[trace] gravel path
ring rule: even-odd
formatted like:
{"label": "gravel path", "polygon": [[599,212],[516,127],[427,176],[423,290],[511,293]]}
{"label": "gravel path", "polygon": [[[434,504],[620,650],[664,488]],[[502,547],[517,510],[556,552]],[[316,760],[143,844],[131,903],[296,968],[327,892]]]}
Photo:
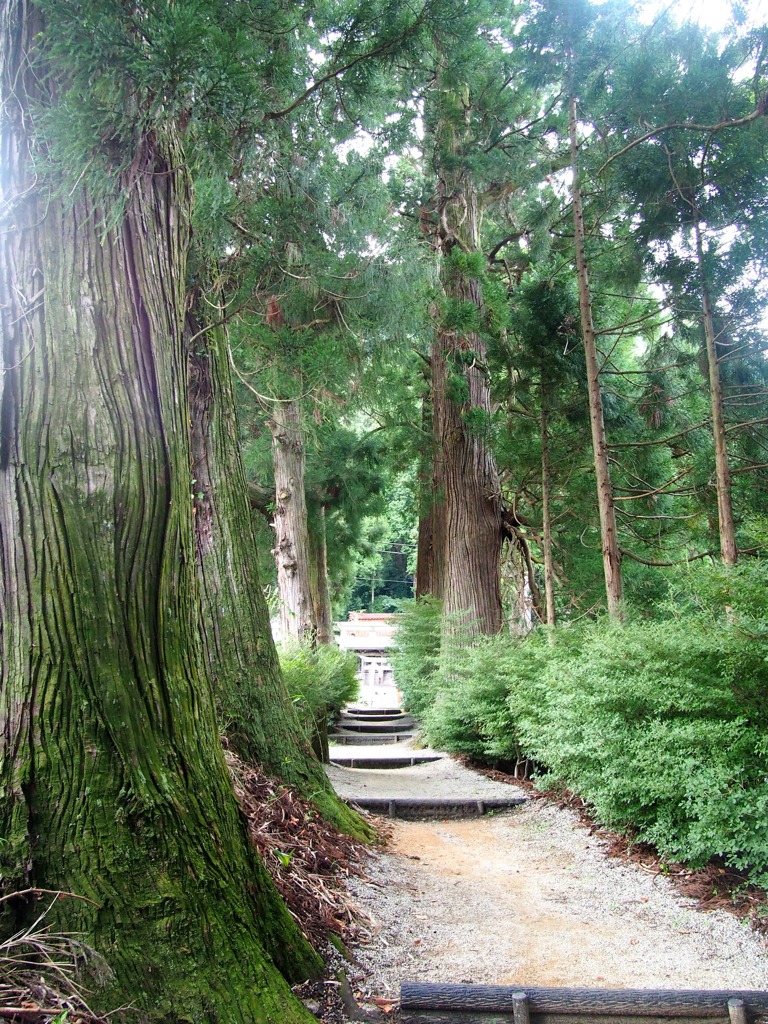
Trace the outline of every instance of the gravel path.
{"label": "gravel path", "polygon": [[[374,770],[344,768],[331,764],[326,769],[332,784],[340,796],[352,800],[366,796],[391,799],[396,797],[490,799],[497,797],[509,797],[511,792],[525,794],[521,788],[489,779],[479,773],[469,770],[447,756],[440,760],[403,768]],[[394,744],[390,747],[376,747],[377,754],[386,755],[387,750],[399,751],[404,745]]]}
{"label": "gravel path", "polygon": [[[351,972],[351,980],[364,999],[397,997],[401,980],[557,986],[768,989],[768,948],[765,941],[724,911],[704,913],[675,892],[664,877],[606,856],[603,843],[582,826],[574,813],[533,797],[525,806],[499,815],[454,822],[396,822],[388,851],[372,856],[368,880],[352,883],[360,904],[375,922],[375,941],[354,951],[361,965]],[[509,796],[510,786],[489,780],[448,759],[430,764],[385,772],[329,768],[332,781],[342,795],[400,796]]]}

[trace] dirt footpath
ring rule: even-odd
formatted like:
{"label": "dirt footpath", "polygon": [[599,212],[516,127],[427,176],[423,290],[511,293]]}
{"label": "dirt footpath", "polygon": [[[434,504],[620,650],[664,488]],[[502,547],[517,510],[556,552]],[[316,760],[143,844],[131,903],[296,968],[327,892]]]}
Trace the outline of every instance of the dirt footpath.
{"label": "dirt footpath", "polygon": [[525,807],[495,816],[455,822],[396,822],[389,851],[372,859],[369,882],[355,882],[358,899],[375,923],[375,940],[356,951],[361,963],[352,980],[363,999],[397,997],[401,980],[559,986],[768,989],[768,950],[764,941],[731,915],[721,911],[705,913],[676,893],[662,875],[607,857],[603,842],[590,834],[571,812],[533,798]]}

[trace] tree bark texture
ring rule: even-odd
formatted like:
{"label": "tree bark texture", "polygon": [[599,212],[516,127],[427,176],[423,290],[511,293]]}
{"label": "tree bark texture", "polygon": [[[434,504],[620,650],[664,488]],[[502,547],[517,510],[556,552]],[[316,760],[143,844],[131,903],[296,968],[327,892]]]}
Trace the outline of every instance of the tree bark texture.
{"label": "tree bark texture", "polygon": [[695,235],[698,267],[701,283],[703,316],[709,381],[710,404],[715,455],[720,546],[722,563],[729,565],[736,564],[738,556],[732,501],[731,477],[725,431],[722,388],[717,351],[713,309],[707,281],[703,244],[697,210],[695,216]]}
{"label": "tree bark texture", "polygon": [[[470,633],[496,634],[502,627],[500,576],[502,533],[500,482],[494,457],[477,419],[490,420],[491,406],[489,384],[485,367],[487,346],[477,332],[447,329],[440,324],[432,346],[431,401],[435,448],[435,477],[444,498],[442,539],[433,524],[433,544],[442,540],[441,551],[444,610],[447,617],[461,620]],[[460,142],[454,127],[438,121],[436,132],[436,161],[444,161],[438,172],[438,241],[442,257],[441,276],[445,298],[460,304],[471,304],[481,311],[483,306],[480,281],[451,264],[450,255],[456,246],[469,253],[480,252],[480,219],[478,199],[470,171],[456,155]]]}
{"label": "tree bark texture", "polygon": [[275,537],[274,555],[276,560],[281,629],[284,637],[315,642],[316,627],[310,582],[310,562],[305,489],[305,453],[299,401],[289,400],[274,403],[269,424],[273,439],[273,460],[276,494],[276,510],[273,525]]}
{"label": "tree bark texture", "polygon": [[316,644],[327,645],[333,643],[333,622],[331,592],[328,576],[327,552],[326,510],[324,505],[320,505],[314,513],[308,513],[308,531],[310,566],[310,584],[313,608],[313,616],[316,627]]}
{"label": "tree bark texture", "polygon": [[[498,475],[494,458],[481,437],[475,435],[463,416],[469,409],[490,412],[489,391],[483,372],[474,366],[457,369],[452,357],[474,343],[480,359],[484,358],[484,348],[476,338],[460,338],[442,332],[433,351],[433,399],[435,414],[435,432],[440,445],[436,458],[440,463],[444,494],[443,583],[442,592],[445,615],[459,619],[470,633],[496,634],[502,627],[502,610],[500,588],[500,565],[502,538]],[[457,403],[449,394],[449,375],[462,372],[469,387],[469,402]]]}
{"label": "tree bark texture", "polygon": [[267,772],[277,775],[315,801],[326,816],[340,823],[350,824],[349,810],[338,802],[324,772],[302,737],[301,725],[284,687],[257,569],[256,544],[247,489],[240,453],[238,424],[225,334],[221,329],[203,330],[191,313],[187,315],[187,358],[190,408],[193,506],[201,600],[201,630],[204,650],[214,682],[221,724],[229,743],[243,758],[261,764]]}
{"label": "tree bark texture", "polygon": [[[66,203],[42,193],[30,166],[30,103],[43,76],[29,66],[42,26],[31,4],[7,0],[2,5],[2,84],[6,115],[1,140],[3,199],[7,205],[0,246],[0,310],[4,326],[0,459],[0,801],[2,883],[6,889],[34,886],[75,891],[94,902],[58,901],[50,916],[54,927],[80,933],[104,955],[114,974],[108,988],[92,998],[103,1009],[133,1002],[142,1018],[299,1022],[312,1019],[295,1000],[280,973],[295,979],[320,966],[250,847],[221,753],[211,682],[200,650],[182,326],[191,196],[181,154],[170,140],[143,139],[120,183],[126,205],[118,228],[103,230],[104,215],[83,187]],[[13,901],[5,905],[10,927],[30,920],[35,908]]]}
{"label": "tree bark texture", "polygon": [[608,612],[611,618],[622,619],[622,598],[623,594],[621,560],[606,437],[595,332],[592,313],[591,294],[585,248],[585,231],[578,165],[576,99],[572,94],[569,101],[569,125],[571,162],[573,177],[572,196],[575,248],[582,332],[587,374],[591,431],[601,533],[601,543]]}

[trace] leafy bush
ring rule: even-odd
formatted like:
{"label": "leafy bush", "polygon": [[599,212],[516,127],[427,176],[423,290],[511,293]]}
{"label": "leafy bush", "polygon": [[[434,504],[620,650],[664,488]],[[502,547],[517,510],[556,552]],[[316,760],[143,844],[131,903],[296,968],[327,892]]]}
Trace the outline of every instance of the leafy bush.
{"label": "leafy bush", "polygon": [[440,656],[441,604],[430,596],[418,600],[400,603],[402,614],[395,637],[390,658],[394,677],[403,696],[404,708],[419,716],[434,701],[433,684],[437,685],[436,675]]}
{"label": "leafy bush", "polygon": [[316,726],[319,721],[335,717],[347,703],[357,698],[359,690],[359,680],[357,676],[357,659],[355,655],[334,645],[320,645],[315,648],[305,642],[280,645],[278,653],[287,691],[297,710],[309,737],[313,738]]}
{"label": "leafy bush", "polygon": [[[633,829],[641,839],[654,843],[663,856],[696,865],[718,856],[762,882],[768,881],[768,597],[761,562],[735,567],[710,567],[687,571],[674,582],[674,600],[659,610],[659,619],[611,623],[606,621],[539,631],[520,641],[503,636],[469,641],[449,631],[439,652],[440,624],[418,610],[397,641],[406,670],[408,702],[420,715],[430,744],[492,763],[528,758],[544,767],[538,783],[564,785],[583,797],[606,825]],[[426,622],[426,634],[411,639],[420,621]]]}
{"label": "leafy bush", "polygon": [[540,701],[535,707],[521,706],[518,695],[510,695],[510,708],[518,712],[517,725],[526,754],[549,767],[548,779],[568,786],[590,803],[601,820],[616,827],[631,826],[641,838],[654,843],[664,856],[698,865],[719,854],[735,866],[759,873],[768,872],[766,746],[766,705],[765,650],[756,659],[743,638],[724,622],[716,630],[705,617],[690,616],[680,621],[618,625],[603,623],[580,631],[580,644],[563,658],[558,645],[538,683]]}
{"label": "leafy bush", "polygon": [[454,628],[445,636],[439,664],[440,670],[433,679],[434,699],[423,715],[424,730],[431,745],[493,764],[518,761],[525,758],[515,715],[509,703],[509,695],[514,692],[526,706],[532,702],[532,682],[540,671],[538,642],[526,643],[504,636],[474,638],[471,643]]}

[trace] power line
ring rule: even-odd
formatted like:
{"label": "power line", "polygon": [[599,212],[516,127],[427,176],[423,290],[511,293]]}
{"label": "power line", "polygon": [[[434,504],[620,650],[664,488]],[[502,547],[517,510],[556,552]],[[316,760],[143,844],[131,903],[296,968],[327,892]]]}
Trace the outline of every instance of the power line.
{"label": "power line", "polygon": [[[374,577],[376,584],[389,582],[396,583],[404,583],[413,585],[413,577],[409,578],[385,579]],[[361,582],[370,583],[372,576],[364,576],[360,577],[354,577],[355,582]]]}

